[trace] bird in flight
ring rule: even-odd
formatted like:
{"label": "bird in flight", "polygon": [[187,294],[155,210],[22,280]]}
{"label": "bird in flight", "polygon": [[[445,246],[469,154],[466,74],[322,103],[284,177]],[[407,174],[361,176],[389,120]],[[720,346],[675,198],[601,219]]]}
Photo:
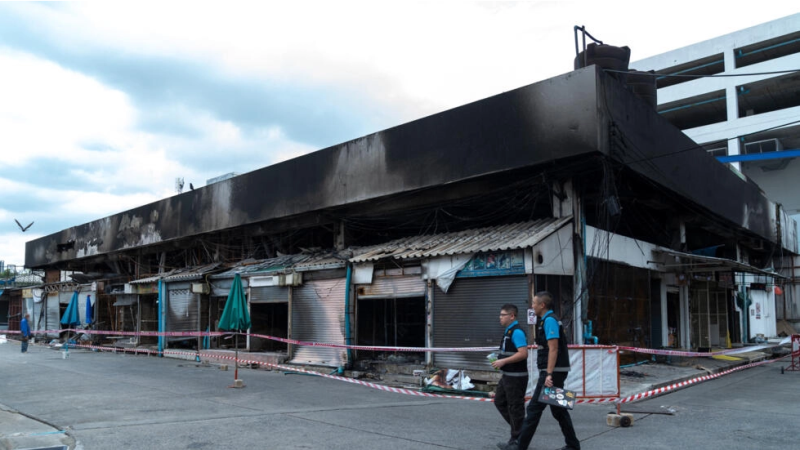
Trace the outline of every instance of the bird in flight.
{"label": "bird in flight", "polygon": [[14,219],[17,224],[22,231],[23,232],[27,231],[33,224],[35,222],[32,222],[26,226],[24,228],[17,219]]}

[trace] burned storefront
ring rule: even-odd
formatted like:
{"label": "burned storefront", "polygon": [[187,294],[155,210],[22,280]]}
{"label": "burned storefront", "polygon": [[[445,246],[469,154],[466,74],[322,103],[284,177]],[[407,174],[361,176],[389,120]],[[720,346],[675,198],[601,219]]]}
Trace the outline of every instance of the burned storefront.
{"label": "burned storefront", "polygon": [[[498,314],[503,304],[511,303],[520,309],[520,324],[527,326],[527,312],[537,282],[543,288],[556,288],[556,294],[565,294],[568,302],[572,297],[571,216],[559,219],[544,219],[508,225],[402,239],[359,250],[353,259],[357,296],[358,342],[367,345],[432,347],[447,348],[499,346]],[[424,355],[410,354],[402,357],[438,366],[482,370],[490,368],[484,354],[464,352],[444,352]],[[376,300],[393,309],[376,318]],[[555,264],[564,255],[569,263]],[[395,305],[406,303],[398,309]]]}
{"label": "burned storefront", "polygon": [[[360,263],[353,266],[352,280],[354,287],[355,309],[355,326],[353,332],[355,345],[373,347],[426,347],[427,310],[426,303],[427,285],[422,276],[422,269],[419,260],[390,260],[377,263]],[[425,360],[424,353],[402,353],[374,350],[359,350],[353,355],[356,360],[387,360],[401,362],[415,361],[418,363]]]}
{"label": "burned storefront", "polygon": [[[298,273],[294,273],[293,265],[308,259],[309,255],[301,254],[299,255],[288,255],[262,260],[246,260],[225,271],[208,277],[210,288],[211,304],[209,312],[212,325],[211,330],[216,331],[219,318],[224,308],[235,275],[240,274],[242,286],[245,290],[250,310],[251,326],[250,335],[242,347],[252,352],[264,352],[288,355],[288,347],[286,343],[258,336],[265,336],[289,339],[291,287],[301,284],[302,276]],[[231,347],[232,342],[219,343],[213,338],[211,348]]]}
{"label": "burned storefront", "polygon": [[[172,267],[182,270],[218,263],[220,272],[248,260],[265,260],[300,254],[319,255],[312,261],[297,262],[281,271],[243,276],[254,321],[251,334],[286,337],[303,342],[284,347],[292,363],[342,367],[357,358],[379,358],[380,352],[356,352],[304,343],[355,344],[372,346],[483,347],[497,344],[496,311],[507,301],[527,312],[534,291],[551,290],[570,341],[645,346],[710,347],[736,337],[736,308],[761,321],[775,304],[755,280],[748,281],[749,297],[739,306],[740,283],[723,288],[718,275],[713,284],[681,285],[678,264],[686,264],[688,256],[669,259],[661,249],[688,253],[723,244],[724,259],[764,269],[774,255],[797,254],[797,239],[782,232],[795,224],[752,183],[742,180],[665,120],[615,76],[591,66],[225,180],[28,242],[25,265],[32,268],[115,272],[148,287],[130,291],[138,305],[117,296],[118,323],[127,328],[143,327],[135,311],[146,301],[163,308],[157,319],[164,330],[214,331],[226,287],[222,278],[164,281]],[[460,352],[425,354],[425,363],[454,367],[486,367],[481,356]],[[259,338],[244,344],[253,350],[284,352],[283,345]],[[226,345],[191,339],[190,347]],[[740,330],[743,342],[751,338],[751,328]],[[162,274],[144,283],[142,274]],[[755,335],[772,333],[766,326]],[[442,241],[424,241],[434,235]]]}
{"label": "burned storefront", "polygon": [[197,350],[204,348],[203,338],[197,333],[210,330],[212,326],[212,307],[214,302],[210,301],[210,290],[206,281],[206,277],[218,271],[220,266],[219,262],[205,265],[177,270],[165,275],[161,279],[161,297],[164,302],[161,308],[162,331],[170,333],[164,340],[163,348],[189,348]]}

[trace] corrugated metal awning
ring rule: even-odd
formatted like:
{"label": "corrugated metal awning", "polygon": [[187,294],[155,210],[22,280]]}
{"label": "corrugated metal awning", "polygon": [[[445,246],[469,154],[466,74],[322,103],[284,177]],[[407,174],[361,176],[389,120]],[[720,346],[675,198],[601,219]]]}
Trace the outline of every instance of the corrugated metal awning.
{"label": "corrugated metal awning", "polygon": [[161,279],[169,275],[178,272],[175,270],[162,274],[156,275],[130,281],[129,284],[143,284],[156,283]]}
{"label": "corrugated metal awning", "polygon": [[562,218],[550,218],[520,223],[441,234],[420,236],[400,239],[379,245],[363,248],[357,251],[358,255],[349,260],[355,263],[373,261],[384,258],[406,259],[411,258],[422,258],[448,255],[519,249],[534,246],[572,220],[570,216]]}
{"label": "corrugated metal awning", "polygon": [[698,272],[709,272],[725,270],[763,275],[776,278],[789,279],[789,277],[776,273],[754,267],[748,264],[729,259],[723,258],[700,255],[678,251],[662,247],[652,250],[654,252],[682,258],[683,262],[672,264],[663,264],[668,268],[676,268],[683,270]]}
{"label": "corrugated metal awning", "polygon": [[188,268],[172,275],[164,276],[164,281],[166,282],[189,281],[197,279],[202,279],[204,275],[213,271],[219,267],[220,263],[219,262],[196,267]]}
{"label": "corrugated metal awning", "polygon": [[293,266],[293,269],[299,272],[308,271],[345,268],[348,258],[352,256],[352,252],[348,251],[344,251],[342,252],[327,253],[311,256],[306,260]]}
{"label": "corrugated metal awning", "polygon": [[236,266],[226,271],[211,276],[212,279],[218,279],[233,278],[237,273],[244,277],[267,273],[280,271],[291,267],[295,264],[303,261],[309,258],[309,254],[297,254],[295,255],[284,255],[269,259],[254,261],[247,261],[240,263]]}

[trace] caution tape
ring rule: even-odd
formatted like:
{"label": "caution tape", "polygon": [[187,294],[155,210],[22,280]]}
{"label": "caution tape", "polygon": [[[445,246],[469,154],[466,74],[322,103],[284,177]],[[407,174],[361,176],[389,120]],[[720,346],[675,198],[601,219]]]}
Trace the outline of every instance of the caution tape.
{"label": "caution tape", "polygon": [[395,393],[422,397],[456,399],[486,402],[493,402],[494,400],[490,398],[437,394],[422,392],[413,389],[397,388],[380,384],[358,380],[351,378],[327,374],[291,366],[238,358],[231,356],[205,353],[201,352],[186,352],[166,350],[160,351],[145,349],[114,349],[98,346],[77,344],[69,346],[73,347],[114,352],[127,352],[153,354],[156,355],[160,354],[182,356],[192,359],[203,358],[211,358],[235,361],[238,364],[257,364],[291,372],[303,373],[372,388],[378,390]]}
{"label": "caution tape", "polygon": [[[368,351],[401,352],[487,352],[496,351],[498,347],[409,347],[353,345],[304,341],[259,334],[233,332],[209,331],[170,331],[162,332],[150,331],[134,332],[99,330],[83,329],[61,329],[53,330],[35,331],[31,334],[55,334],[65,332],[81,333],[91,335],[109,335],[141,337],[216,337],[232,335],[240,335],[246,337],[252,337],[295,345],[311,347],[337,348],[344,349]],[[713,352],[697,352],[620,346],[598,345],[569,345],[568,348],[601,348],[655,355],[689,357],[712,357],[722,355],[729,355],[760,350],[782,345],[789,342],[789,337],[777,344],[769,344],[730,349]],[[539,348],[535,345],[529,345],[528,348],[533,350]],[[20,331],[8,331],[9,334],[20,334]]]}
{"label": "caution tape", "polygon": [[[363,386],[383,391],[395,393],[422,397],[456,399],[486,402],[495,402],[492,398],[425,393],[413,389],[397,388],[351,378],[322,373],[297,367],[239,358],[231,356],[199,352],[189,352],[169,350],[160,351],[136,348],[132,349],[78,344],[71,345],[66,344],[67,351],[70,346],[75,347],[110,352],[141,353],[159,355],[163,354],[168,355],[184,356],[199,361],[200,358],[230,360],[236,363],[254,364],[292,372],[307,374]],[[787,358],[792,355],[787,355],[779,358],[747,364],[717,373],[698,377],[648,391],[631,395],[624,398],[615,397],[599,398],[580,398],[575,402],[580,404],[631,403],[721,377],[738,371],[771,363]]]}
{"label": "caution tape", "polygon": [[[131,332],[83,329],[61,329],[57,330],[44,330],[31,332],[34,334],[55,334],[67,332],[79,334],[96,335],[107,335],[141,337],[155,337],[159,336],[172,337],[214,337],[239,335],[245,337],[252,337],[275,341],[300,346],[334,348],[373,351],[400,352],[487,352],[496,351],[498,347],[401,347],[379,346],[367,346],[327,343],[297,340],[266,335],[234,332],[220,332],[192,331],[160,332],[149,331]],[[13,334],[20,334],[20,331],[9,331]]]}
{"label": "caution tape", "polygon": [[706,381],[716,379],[734,372],[775,362],[784,359],[790,355],[787,355],[779,358],[752,363],[740,366],[720,372],[715,374],[711,374],[694,378],[681,382],[655,389],[645,392],[632,395],[618,400],[617,403],[630,403],[651,397]]}

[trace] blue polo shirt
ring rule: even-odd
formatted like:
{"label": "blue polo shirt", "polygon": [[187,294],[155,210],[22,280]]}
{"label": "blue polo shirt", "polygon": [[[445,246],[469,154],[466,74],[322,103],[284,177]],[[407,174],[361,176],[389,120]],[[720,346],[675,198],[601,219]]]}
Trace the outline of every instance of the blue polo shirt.
{"label": "blue polo shirt", "polygon": [[[553,311],[549,310],[543,317],[542,320],[544,320],[544,330],[545,336],[547,340],[556,339],[560,339],[559,326],[558,321],[553,317],[549,317],[553,315]],[[546,320],[549,318],[551,320]]]}
{"label": "blue polo shirt", "polygon": [[[517,329],[512,333],[511,338],[512,343],[518,348],[525,347],[527,346],[527,340],[525,334],[521,329]],[[514,326],[518,324],[518,321],[514,320],[505,330],[505,334]]]}

